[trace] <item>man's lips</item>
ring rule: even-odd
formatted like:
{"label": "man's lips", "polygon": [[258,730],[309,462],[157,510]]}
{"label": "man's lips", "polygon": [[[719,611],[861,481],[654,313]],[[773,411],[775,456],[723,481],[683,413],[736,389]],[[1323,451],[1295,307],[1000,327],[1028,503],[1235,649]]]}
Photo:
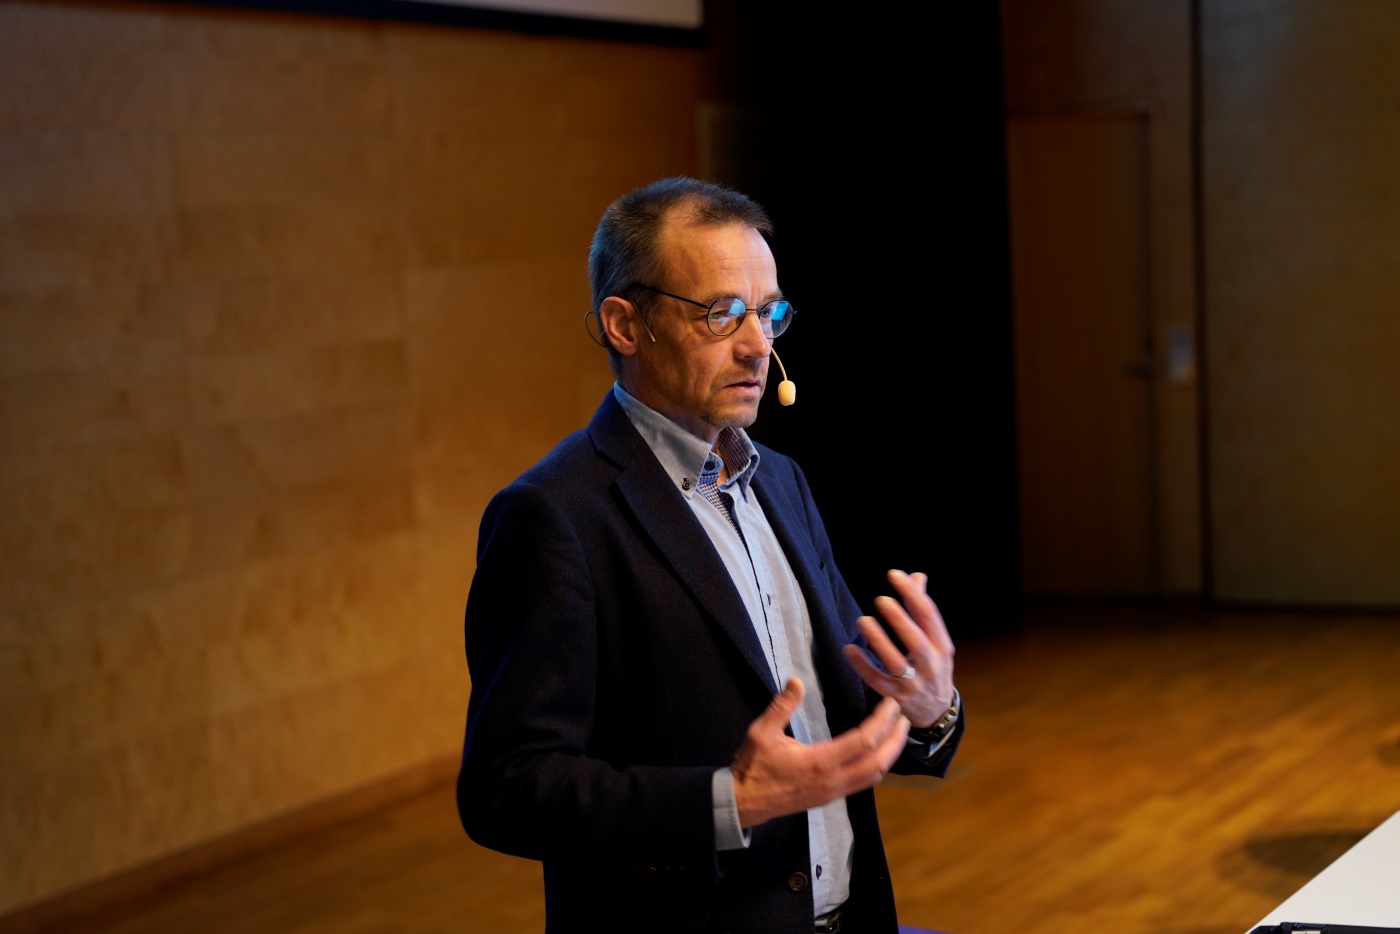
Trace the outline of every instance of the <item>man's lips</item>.
{"label": "man's lips", "polygon": [[762,370],[738,373],[732,376],[722,384],[722,388],[749,394],[762,392],[765,386],[765,375]]}

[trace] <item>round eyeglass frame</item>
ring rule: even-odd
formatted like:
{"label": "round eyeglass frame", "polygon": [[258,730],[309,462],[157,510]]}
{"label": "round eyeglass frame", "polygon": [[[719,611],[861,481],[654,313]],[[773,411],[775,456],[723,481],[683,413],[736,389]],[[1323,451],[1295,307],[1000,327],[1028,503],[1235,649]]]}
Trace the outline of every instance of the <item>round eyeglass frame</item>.
{"label": "round eyeglass frame", "polygon": [[[705,309],[707,313],[705,319],[708,328],[716,337],[729,337],[738,331],[745,317],[751,312],[759,316],[759,324],[770,341],[785,332],[791,323],[795,310],[790,302],[784,299],[772,300],[755,309],[750,309],[744,301],[736,296],[725,297],[707,304],[638,282],[633,282],[627,288],[637,287]],[[730,320],[736,323],[728,330],[716,330],[715,323],[720,320]],[[777,305],[785,306],[779,317],[775,320],[772,315],[772,307]],[[733,314],[731,310],[736,302],[745,309],[742,314]],[[769,312],[767,316],[763,314],[765,310]]]}

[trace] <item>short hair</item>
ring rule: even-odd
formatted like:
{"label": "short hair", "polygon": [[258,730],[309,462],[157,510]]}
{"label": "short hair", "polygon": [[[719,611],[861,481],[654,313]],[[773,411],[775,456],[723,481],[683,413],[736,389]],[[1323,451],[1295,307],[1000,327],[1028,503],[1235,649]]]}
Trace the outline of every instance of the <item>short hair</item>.
{"label": "short hair", "polygon": [[[620,358],[603,333],[601,318],[596,315],[603,301],[610,296],[621,296],[632,284],[639,283],[659,288],[667,283],[659,244],[665,222],[674,209],[682,208],[691,220],[708,225],[741,224],[771,237],[773,226],[764,209],[744,194],[720,184],[681,176],[660,179],[623,195],[609,205],[596,227],[589,254],[589,272],[598,341],[607,347],[613,372],[619,370]],[[649,321],[658,297],[648,290],[634,290],[630,297],[645,321]]]}

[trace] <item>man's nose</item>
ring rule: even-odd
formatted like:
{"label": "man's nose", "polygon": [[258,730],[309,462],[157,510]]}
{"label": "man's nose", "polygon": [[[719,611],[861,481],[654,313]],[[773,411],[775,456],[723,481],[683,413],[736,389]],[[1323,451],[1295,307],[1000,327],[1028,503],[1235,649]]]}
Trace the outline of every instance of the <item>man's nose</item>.
{"label": "man's nose", "polygon": [[732,339],[742,342],[742,351],[745,355],[763,357],[768,356],[771,351],[771,338],[764,330],[761,318],[757,310],[750,309],[746,313]]}

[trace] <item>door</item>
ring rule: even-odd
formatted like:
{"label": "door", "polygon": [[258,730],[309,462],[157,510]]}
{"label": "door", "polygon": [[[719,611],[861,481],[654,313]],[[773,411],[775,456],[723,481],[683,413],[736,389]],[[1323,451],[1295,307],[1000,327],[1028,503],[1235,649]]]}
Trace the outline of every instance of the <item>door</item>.
{"label": "door", "polygon": [[1007,121],[1023,590],[1029,595],[1156,596],[1158,589],[1153,429],[1154,378],[1149,297],[1148,118],[1139,113],[1014,116]]}

